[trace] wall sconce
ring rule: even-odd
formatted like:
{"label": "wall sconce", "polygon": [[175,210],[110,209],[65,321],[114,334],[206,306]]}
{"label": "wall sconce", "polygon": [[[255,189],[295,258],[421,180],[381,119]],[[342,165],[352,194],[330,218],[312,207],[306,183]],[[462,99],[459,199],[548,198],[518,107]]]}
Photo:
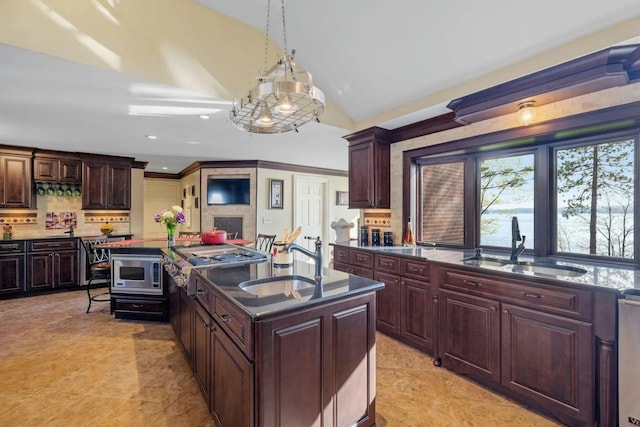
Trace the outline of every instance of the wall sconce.
{"label": "wall sconce", "polygon": [[535,104],[535,100],[526,101],[519,104],[518,103],[517,119],[521,124],[526,125],[530,124],[534,120],[536,115]]}

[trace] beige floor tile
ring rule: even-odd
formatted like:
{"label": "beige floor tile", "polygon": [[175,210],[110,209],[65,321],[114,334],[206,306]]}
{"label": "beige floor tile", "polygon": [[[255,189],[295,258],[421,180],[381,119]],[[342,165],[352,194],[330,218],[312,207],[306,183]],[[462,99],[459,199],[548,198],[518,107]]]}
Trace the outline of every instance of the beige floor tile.
{"label": "beige floor tile", "polygon": [[[86,293],[79,291],[0,301],[0,423],[1,427],[114,426],[194,427],[214,425],[205,402],[169,324],[162,323],[115,320],[106,303],[95,303],[90,313],[86,314]],[[430,357],[378,333],[377,352],[377,425],[383,427],[457,426],[555,426],[552,422],[476,384],[433,365]]]}

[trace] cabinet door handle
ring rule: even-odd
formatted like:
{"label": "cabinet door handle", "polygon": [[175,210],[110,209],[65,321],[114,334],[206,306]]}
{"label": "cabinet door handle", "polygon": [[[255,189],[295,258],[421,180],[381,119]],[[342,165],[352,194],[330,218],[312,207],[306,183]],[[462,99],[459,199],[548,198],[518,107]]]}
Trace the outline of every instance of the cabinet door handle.
{"label": "cabinet door handle", "polygon": [[492,312],[496,312],[497,311],[497,307],[493,306],[491,306],[490,309]]}
{"label": "cabinet door handle", "polygon": [[205,294],[205,291],[201,289],[197,289],[196,294],[199,296],[201,296]]}
{"label": "cabinet door handle", "polygon": [[480,283],[474,281],[466,280],[465,280],[462,282],[466,285],[477,287],[480,286]]}
{"label": "cabinet door handle", "polygon": [[543,297],[542,296],[538,294],[531,293],[525,292],[524,295],[527,298],[539,299]]}
{"label": "cabinet door handle", "polygon": [[502,312],[504,315],[509,315],[509,311],[507,309],[503,309]]}
{"label": "cabinet door handle", "polygon": [[231,319],[227,314],[226,314],[224,314],[220,316],[222,322],[226,323],[232,320]]}

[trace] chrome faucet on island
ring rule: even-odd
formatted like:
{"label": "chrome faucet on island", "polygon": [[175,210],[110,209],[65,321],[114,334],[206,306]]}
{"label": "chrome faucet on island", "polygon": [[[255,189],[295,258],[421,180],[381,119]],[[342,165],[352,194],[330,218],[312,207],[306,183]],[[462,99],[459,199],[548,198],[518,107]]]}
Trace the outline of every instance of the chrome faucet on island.
{"label": "chrome faucet on island", "polygon": [[[319,236],[315,240],[315,252],[311,252],[311,251],[305,248],[294,243],[289,244],[284,246],[283,250],[289,252],[294,251],[298,251],[306,255],[314,260],[315,266],[315,279],[319,284],[322,280],[322,267],[323,263],[322,246],[323,244]],[[309,236],[305,236],[305,239],[313,240],[314,238]]]}
{"label": "chrome faucet on island", "polygon": [[[512,246],[510,258],[511,261],[517,261],[518,257],[525,249],[524,243],[526,238],[526,236],[520,234],[519,226],[517,217],[513,215],[512,220],[512,236],[511,240]],[[521,242],[518,246],[517,244],[520,240]]]}

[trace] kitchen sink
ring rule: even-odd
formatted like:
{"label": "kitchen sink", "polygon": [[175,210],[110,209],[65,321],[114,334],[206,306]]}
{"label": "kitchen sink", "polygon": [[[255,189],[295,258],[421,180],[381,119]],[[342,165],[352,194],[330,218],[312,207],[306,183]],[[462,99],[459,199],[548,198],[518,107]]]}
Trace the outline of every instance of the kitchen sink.
{"label": "kitchen sink", "polygon": [[527,274],[555,277],[579,277],[587,273],[585,269],[569,266],[540,262],[518,261],[513,261],[503,258],[496,258],[477,255],[475,256],[467,257],[460,260],[466,265],[480,267],[494,267],[508,269],[514,273]]}
{"label": "kitchen sink", "polygon": [[495,267],[502,267],[513,263],[507,259],[488,257],[477,255],[472,257],[463,258],[461,261],[466,265],[474,266]]}
{"label": "kitchen sink", "polygon": [[529,262],[518,262],[513,264],[513,272],[522,273],[530,272],[536,275],[572,277],[579,277],[587,273],[587,270],[581,268],[561,265]]}
{"label": "kitchen sink", "polygon": [[[303,297],[299,291],[303,291],[308,289],[312,289],[316,287],[316,280],[304,276],[294,275],[289,275],[255,280],[243,282],[239,284],[240,289],[253,295],[264,297],[278,295],[291,296],[300,301]],[[308,300],[312,293],[304,292]]]}

